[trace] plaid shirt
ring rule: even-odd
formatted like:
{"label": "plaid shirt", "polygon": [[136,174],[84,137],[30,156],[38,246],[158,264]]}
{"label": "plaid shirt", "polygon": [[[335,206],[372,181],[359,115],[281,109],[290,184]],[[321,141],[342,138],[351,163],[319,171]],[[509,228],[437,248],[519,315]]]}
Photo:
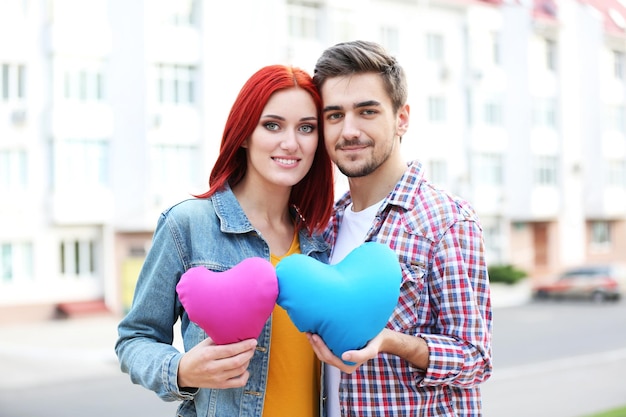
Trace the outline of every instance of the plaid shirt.
{"label": "plaid shirt", "polygon": [[[383,202],[365,240],[387,243],[397,254],[401,264],[403,279],[398,303],[386,326],[390,329],[425,339],[429,348],[429,368],[425,371],[396,356],[383,353],[365,363],[352,374],[341,373],[340,400],[343,416],[399,416],[481,416],[481,397],[479,384],[489,378],[492,369],[491,356],[492,317],[488,276],[481,229],[476,214],[468,204],[436,188],[425,180],[420,162],[413,162],[394,189]],[[334,215],[325,235],[328,242],[333,246],[345,209],[351,201],[348,193],[336,202]]]}

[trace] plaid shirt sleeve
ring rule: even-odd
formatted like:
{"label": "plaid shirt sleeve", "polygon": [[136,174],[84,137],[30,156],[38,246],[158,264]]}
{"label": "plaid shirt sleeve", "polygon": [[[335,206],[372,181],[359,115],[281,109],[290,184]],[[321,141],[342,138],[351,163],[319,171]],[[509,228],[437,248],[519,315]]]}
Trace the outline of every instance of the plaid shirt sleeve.
{"label": "plaid shirt sleeve", "polygon": [[[342,374],[339,395],[343,415],[351,417],[396,417],[419,414],[443,416],[478,417],[482,414],[479,384],[489,378],[492,369],[491,354],[491,328],[492,318],[487,267],[485,259],[482,232],[478,219],[470,205],[431,185],[424,179],[421,163],[413,163],[395,188],[382,204],[366,239],[388,244],[397,254],[403,270],[403,282],[398,303],[387,325],[392,330],[423,338],[429,347],[429,365],[427,370],[420,369],[400,357],[384,353],[364,364],[351,374]],[[329,243],[333,245],[345,208],[350,201],[349,194],[338,201],[326,235]]]}
{"label": "plaid shirt sleeve", "polygon": [[427,278],[430,282],[431,311],[437,311],[436,332],[431,331],[420,334],[429,346],[429,368],[420,384],[424,386],[445,384],[462,387],[475,385],[487,379],[491,373],[491,310],[487,271],[484,256],[482,233],[477,223],[471,220],[456,222],[442,237],[441,241],[436,245],[431,276]]}

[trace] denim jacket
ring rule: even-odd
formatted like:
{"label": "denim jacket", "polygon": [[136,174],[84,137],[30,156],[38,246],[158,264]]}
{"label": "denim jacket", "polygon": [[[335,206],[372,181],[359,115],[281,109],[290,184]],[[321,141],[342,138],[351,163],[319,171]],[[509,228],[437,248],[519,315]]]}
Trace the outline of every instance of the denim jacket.
{"label": "denim jacket", "polygon": [[[115,347],[122,371],[128,373],[133,383],[139,384],[153,391],[164,401],[183,400],[178,410],[178,416],[242,416],[256,417],[262,414],[269,362],[271,318],[265,325],[258,339],[258,345],[249,366],[250,377],[245,387],[232,389],[180,389],[177,384],[177,372],[182,353],[172,346],[174,324],[180,319],[184,347],[187,351],[206,338],[206,333],[190,320],[182,306],[176,292],[176,286],[182,274],[191,267],[202,266],[217,272],[227,270],[246,258],[259,257],[270,260],[269,245],[250,223],[230,188],[226,186],[210,198],[185,200],[163,212],[159,219],[150,249],[139,276],[131,309],[120,323],[118,329],[119,337]],[[318,236],[310,237],[304,229],[299,234],[301,252],[327,263],[328,245]]]}

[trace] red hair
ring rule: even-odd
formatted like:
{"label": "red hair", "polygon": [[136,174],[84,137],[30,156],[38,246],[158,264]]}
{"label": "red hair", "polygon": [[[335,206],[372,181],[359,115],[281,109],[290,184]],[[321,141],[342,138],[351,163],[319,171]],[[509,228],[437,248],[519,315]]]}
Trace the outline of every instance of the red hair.
{"label": "red hair", "polygon": [[256,127],[264,108],[272,95],[278,91],[291,88],[301,88],[310,94],[317,108],[318,126],[318,143],[313,164],[304,178],[297,184],[292,187],[289,204],[296,208],[303,221],[296,222],[298,230],[305,226],[310,234],[325,229],[331,213],[333,202],[333,172],[332,163],[324,145],[321,110],[322,106],[321,98],[309,74],[302,69],[281,65],[270,65],[261,69],[251,76],[241,89],[232,107],[226,122],[218,156],[209,178],[210,190],[195,197],[208,198],[227,184],[234,186],[242,180],[247,171],[246,149],[242,147],[243,142],[250,137]]}

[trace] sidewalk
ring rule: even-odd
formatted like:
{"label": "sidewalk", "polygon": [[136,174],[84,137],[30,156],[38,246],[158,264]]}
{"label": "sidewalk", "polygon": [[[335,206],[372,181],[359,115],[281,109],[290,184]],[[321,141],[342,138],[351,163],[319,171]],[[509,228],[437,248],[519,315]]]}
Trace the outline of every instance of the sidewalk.
{"label": "sidewalk", "polygon": [[525,304],[531,300],[531,287],[529,279],[525,279],[515,284],[511,285],[499,283],[490,283],[492,307],[495,308],[516,306]]}
{"label": "sidewalk", "polygon": [[[7,389],[24,388],[64,381],[74,381],[95,377],[119,375],[121,371],[114,350],[114,346],[117,339],[117,325],[121,317],[113,314],[100,314],[85,317],[4,324],[0,324],[0,369],[3,376],[0,380],[0,390]],[[523,304],[530,298],[530,292],[525,282],[514,286],[492,285],[492,306],[498,308]],[[180,348],[180,340],[175,340],[175,345]]]}
{"label": "sidewalk", "polygon": [[95,376],[114,375],[120,372],[114,350],[114,345],[117,338],[117,324],[120,318],[109,313],[90,317],[40,321],[14,324],[4,324],[0,326],[0,367],[3,376],[0,380],[0,390],[7,389],[24,388],[63,381],[78,380]]}

